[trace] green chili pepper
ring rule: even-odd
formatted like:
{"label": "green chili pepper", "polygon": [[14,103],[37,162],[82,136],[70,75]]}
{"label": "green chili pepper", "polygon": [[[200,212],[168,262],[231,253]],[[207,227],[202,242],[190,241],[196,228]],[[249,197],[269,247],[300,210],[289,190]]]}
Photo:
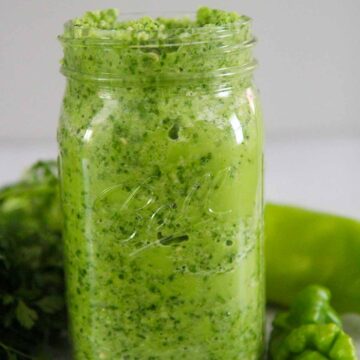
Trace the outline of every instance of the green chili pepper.
{"label": "green chili pepper", "polygon": [[325,288],[313,285],[306,288],[297,295],[288,312],[282,312],[278,313],[273,322],[273,331],[271,335],[269,350],[269,357],[273,360],[322,360],[326,359],[337,360],[357,360],[355,348],[351,339],[342,329],[342,325],[340,320],[334,309],[330,306],[330,292]]}
{"label": "green chili pepper", "polygon": [[305,210],[293,207],[268,204],[265,210],[265,227],[267,274],[267,298],[269,302],[287,306],[292,302],[296,294],[308,285],[315,283],[329,288],[333,297],[333,304],[336,310],[342,312],[355,312],[360,313],[360,222],[347,218]]}

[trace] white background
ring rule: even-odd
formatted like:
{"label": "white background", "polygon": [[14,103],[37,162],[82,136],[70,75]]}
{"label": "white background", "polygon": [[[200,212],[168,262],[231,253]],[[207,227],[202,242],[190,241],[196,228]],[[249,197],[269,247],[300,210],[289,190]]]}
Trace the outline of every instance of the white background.
{"label": "white background", "polygon": [[61,49],[56,37],[62,30],[63,23],[70,18],[81,15],[85,10],[112,7],[117,7],[123,12],[143,11],[180,10],[193,11],[202,4],[238,11],[250,15],[254,20],[254,29],[259,41],[256,53],[260,63],[256,81],[261,90],[266,118],[266,127],[269,138],[281,136],[332,136],[360,134],[360,123],[358,115],[360,111],[360,0],[303,0],[299,1],[279,0],[142,0],[60,0],[0,0],[0,100],[1,118],[0,139],[53,139],[65,80],[59,73],[59,61],[61,57]]}
{"label": "white background", "polygon": [[65,80],[59,73],[59,61],[62,55],[61,48],[55,36],[61,33],[63,23],[70,18],[81,15],[85,10],[112,7],[116,7],[125,12],[141,11],[145,12],[182,10],[193,11],[202,4],[246,13],[254,18],[254,31],[259,40],[256,52],[260,65],[256,74],[257,82],[262,94],[266,132],[266,191],[268,199],[284,202],[289,202],[360,218],[360,0],[303,0],[299,1],[279,0],[225,0],[187,0],[177,1],[163,0],[133,1],[115,0],[0,0],[0,182],[7,182],[16,178],[23,167],[38,158],[47,158],[56,156],[55,132]]}
{"label": "white background", "polygon": [[209,6],[233,10],[250,15],[254,20],[254,31],[259,40],[256,52],[260,65],[256,73],[256,81],[261,91],[266,131],[266,187],[267,199],[298,204],[360,218],[360,0],[303,0],[299,1],[279,0],[180,0],[131,0],[0,0],[0,183],[11,181],[18,176],[22,168],[38,158],[56,157],[55,136],[58,116],[65,80],[59,72],[59,61],[63,53],[56,37],[61,33],[63,23],[72,17],[79,16],[86,10],[113,7],[117,7],[124,12],[149,12],[182,10],[193,11],[205,3]]}
{"label": "white background", "polygon": [[[55,136],[59,109],[65,81],[59,73],[59,61],[61,57],[61,49],[56,37],[62,30],[62,24],[70,18],[81,15],[84,11],[115,6],[125,12],[169,11],[178,10],[193,11],[201,5],[240,11],[254,18],[254,30],[259,40],[256,52],[260,65],[256,75],[258,85],[261,91],[266,130],[266,192],[267,200],[296,204],[350,216],[360,218],[360,0],[199,0],[130,0],[0,0],[0,184],[16,179],[24,167],[39,158],[55,158],[57,151]],[[351,317],[347,323],[353,323],[353,332],[358,331],[360,322]]]}

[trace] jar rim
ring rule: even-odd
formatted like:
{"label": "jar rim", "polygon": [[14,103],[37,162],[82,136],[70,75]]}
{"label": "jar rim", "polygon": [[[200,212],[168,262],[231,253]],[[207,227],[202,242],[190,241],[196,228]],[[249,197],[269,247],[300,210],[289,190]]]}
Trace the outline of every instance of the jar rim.
{"label": "jar rim", "polygon": [[143,13],[124,13],[120,17],[115,9],[87,13],[81,18],[77,18],[66,23],[63,35],[58,37],[64,49],[64,55],[61,72],[68,77],[78,77],[91,80],[142,82],[175,82],[202,79],[226,78],[241,74],[245,75],[257,65],[251,53],[256,40],[251,31],[251,19],[244,15],[232,17],[224,17],[207,18],[207,13],[200,18],[199,11],[193,14],[193,19],[183,16],[186,12],[176,12],[171,18],[168,11],[165,17],[139,17]]}
{"label": "jar rim", "polygon": [[[74,24],[71,20],[64,23],[64,34],[58,36],[59,41],[64,45],[101,46],[106,45],[110,46],[138,48],[178,46],[204,44],[217,39],[225,39],[234,35],[242,26],[251,25],[253,19],[246,15],[241,15],[240,19],[231,23],[221,24],[192,25],[191,27],[178,23],[173,29],[166,29],[166,38],[160,40],[151,38],[135,44],[123,39],[119,38],[124,29],[111,29],[91,28],[91,33],[86,25]],[[122,13],[118,15],[117,20],[124,21],[134,20],[143,17],[150,17],[157,19],[163,16],[170,17],[173,19],[188,19],[195,22],[196,12],[182,11],[162,11],[158,12],[150,11],[148,12],[134,12]],[[250,41],[244,42],[245,47],[257,41],[254,36]],[[211,39],[201,39],[202,34],[205,38],[211,35]],[[179,39],[179,34],[182,38],[181,44],[177,42]],[[184,33],[180,34],[183,29]],[[154,16],[156,12],[157,16]]]}

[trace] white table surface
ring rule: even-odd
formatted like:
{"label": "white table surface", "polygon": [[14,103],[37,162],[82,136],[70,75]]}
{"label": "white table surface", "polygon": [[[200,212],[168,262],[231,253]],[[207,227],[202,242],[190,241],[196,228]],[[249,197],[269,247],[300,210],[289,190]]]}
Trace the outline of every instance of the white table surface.
{"label": "white table surface", "polygon": [[[265,180],[266,200],[294,204],[344,215],[360,219],[360,136],[354,138],[320,139],[311,138],[305,139],[283,139],[268,141],[266,145],[265,157],[266,171]],[[32,142],[16,141],[2,141],[0,145],[0,185],[16,180],[26,166],[39,159],[48,159],[55,158],[57,153],[57,147],[55,142],[43,141]],[[345,315],[344,320],[346,330],[352,334],[357,342],[358,354],[360,359],[360,316],[352,315]],[[271,311],[267,317],[271,320]]]}

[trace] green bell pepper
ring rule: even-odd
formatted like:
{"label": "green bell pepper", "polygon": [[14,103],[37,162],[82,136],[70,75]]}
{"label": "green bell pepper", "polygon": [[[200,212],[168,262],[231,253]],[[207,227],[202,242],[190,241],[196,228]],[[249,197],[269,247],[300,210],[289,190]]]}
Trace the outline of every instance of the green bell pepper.
{"label": "green bell pepper", "polygon": [[341,321],[335,311],[330,305],[330,292],[325,288],[318,286],[309,286],[299,293],[292,304],[288,312],[282,312],[278,313],[273,322],[273,330],[271,336],[269,348],[269,358],[273,360],[357,360],[355,348],[351,339],[342,329]]}
{"label": "green bell pepper", "polygon": [[355,220],[333,215],[287,206],[268,204],[265,211],[266,267],[267,295],[268,302],[285,306],[289,306],[297,293],[307,286],[315,283],[329,288],[333,297],[333,304],[336,310],[342,312],[353,312],[360,313],[360,222]]}

